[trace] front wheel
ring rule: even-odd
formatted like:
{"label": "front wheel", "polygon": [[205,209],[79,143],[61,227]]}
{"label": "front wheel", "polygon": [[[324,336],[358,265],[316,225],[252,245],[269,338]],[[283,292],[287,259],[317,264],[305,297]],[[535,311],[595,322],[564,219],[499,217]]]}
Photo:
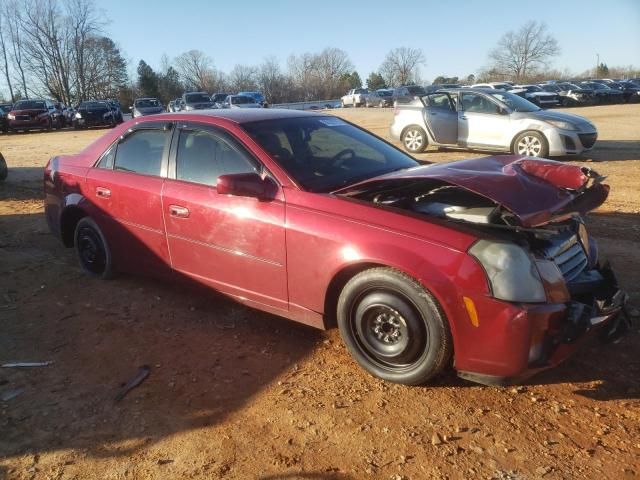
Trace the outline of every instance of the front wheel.
{"label": "front wheel", "polygon": [[415,126],[411,126],[405,130],[402,136],[402,142],[405,149],[411,153],[419,153],[423,152],[426,148],[428,143],[426,133],[421,127]]}
{"label": "front wheel", "polygon": [[436,375],[448,364],[453,350],[451,336],[447,322],[436,301],[417,281],[399,271],[389,268],[375,268],[358,273],[345,286],[338,300],[337,315],[338,326],[343,340],[354,359],[372,375],[388,381],[409,385],[421,385]]}
{"label": "front wheel", "polygon": [[546,138],[540,133],[536,131],[527,131],[518,135],[514,141],[513,148],[513,153],[516,154],[543,158],[548,156],[549,152],[548,144]]}
{"label": "front wheel", "polygon": [[103,279],[111,279],[114,275],[114,271],[112,263],[112,255],[107,241],[98,225],[89,217],[84,217],[77,224],[74,234],[74,244],[81,268],[90,276]]}

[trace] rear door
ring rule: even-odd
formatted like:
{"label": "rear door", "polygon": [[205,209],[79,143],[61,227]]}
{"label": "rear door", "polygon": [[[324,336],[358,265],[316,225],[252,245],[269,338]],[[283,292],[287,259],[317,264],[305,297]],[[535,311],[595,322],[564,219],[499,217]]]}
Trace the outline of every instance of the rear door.
{"label": "rear door", "polygon": [[429,130],[432,137],[440,144],[456,145],[458,138],[458,116],[455,108],[455,104],[448,93],[433,93],[424,97],[425,105],[425,122]]}
{"label": "rear door", "polygon": [[85,180],[84,192],[92,211],[91,215],[103,230],[113,252],[116,269],[125,271],[154,274],[166,274],[170,271],[161,200],[162,186],[166,175],[172,124],[147,122],[136,127],[112,145],[101,157],[95,167],[90,170]]}
{"label": "rear door", "polygon": [[218,194],[216,188],[217,179],[221,174],[264,172],[263,166],[228,131],[213,126],[194,123],[180,123],[172,146],[169,176],[163,189],[163,204],[168,242],[172,265],[175,270],[226,293],[285,310],[288,306],[285,241],[285,209],[282,192],[273,200],[264,201],[253,198]]}
{"label": "rear door", "polygon": [[510,145],[510,140],[508,136],[510,131],[510,118],[507,112],[502,110],[499,105],[488,96],[477,92],[460,92],[461,104],[458,114],[458,143],[463,146],[478,147],[484,147],[494,149],[508,149]]}

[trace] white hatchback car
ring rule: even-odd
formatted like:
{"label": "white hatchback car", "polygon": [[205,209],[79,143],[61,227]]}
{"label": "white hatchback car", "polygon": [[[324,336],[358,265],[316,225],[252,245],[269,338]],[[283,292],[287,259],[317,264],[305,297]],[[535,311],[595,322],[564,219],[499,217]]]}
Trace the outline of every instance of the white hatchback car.
{"label": "white hatchback car", "polygon": [[417,153],[424,151],[428,145],[456,148],[501,151],[537,157],[560,156],[579,154],[592,148],[597,140],[597,128],[583,117],[556,111],[546,111],[521,97],[502,90],[471,88],[443,89],[428,94],[408,104],[397,106],[390,131],[393,138],[400,140],[407,151]]}

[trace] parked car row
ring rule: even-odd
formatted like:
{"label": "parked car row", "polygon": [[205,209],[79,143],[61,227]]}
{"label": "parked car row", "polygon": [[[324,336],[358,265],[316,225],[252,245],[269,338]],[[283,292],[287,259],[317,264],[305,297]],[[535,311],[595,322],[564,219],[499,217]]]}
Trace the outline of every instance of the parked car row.
{"label": "parked car row", "polygon": [[72,126],[77,129],[98,126],[108,126],[112,127],[123,122],[123,115],[117,100],[93,100],[80,103],[75,109],[67,106],[63,103],[47,99],[24,99],[13,103],[0,104],[0,129],[3,133],[34,130],[45,130],[60,129]]}
{"label": "parked car row", "polygon": [[390,107],[398,103],[409,103],[416,97],[424,96],[428,91],[423,87],[416,85],[400,86],[394,89],[383,88],[372,91],[365,88],[358,88],[349,90],[341,99],[341,107],[359,107],[363,106],[368,107]]}
{"label": "parked car row", "polygon": [[630,80],[592,79],[591,80],[549,81],[535,85],[517,85],[510,82],[494,82],[474,84],[471,88],[487,88],[508,91],[527,99],[541,107],[589,105],[640,101],[640,80],[634,79]]}
{"label": "parked car row", "polygon": [[180,97],[169,102],[167,108],[168,112],[188,111],[207,109],[242,108],[264,108],[269,107],[263,94],[259,92],[245,91],[234,94],[219,92],[211,95],[206,92],[186,92]]}

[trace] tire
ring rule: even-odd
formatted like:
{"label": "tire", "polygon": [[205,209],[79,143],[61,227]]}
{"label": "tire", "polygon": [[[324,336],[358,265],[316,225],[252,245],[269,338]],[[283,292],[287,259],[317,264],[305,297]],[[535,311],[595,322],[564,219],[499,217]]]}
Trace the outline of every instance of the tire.
{"label": "tire", "polygon": [[51,131],[53,127],[53,124],[51,119],[49,116],[46,129],[47,131]]}
{"label": "tire", "polygon": [[428,145],[427,133],[421,127],[413,125],[407,128],[402,135],[402,142],[404,149],[411,153],[422,153]]}
{"label": "tire", "polygon": [[74,234],[74,246],[81,268],[87,275],[95,278],[106,279],[113,278],[115,272],[113,268],[111,252],[107,240],[98,225],[89,217],[85,217],[80,220],[76,226]]}
{"label": "tire", "polygon": [[0,181],[4,181],[7,178],[8,174],[8,167],[6,161],[0,152]]}
{"label": "tire", "polygon": [[549,148],[547,140],[542,134],[536,131],[526,131],[517,136],[514,141],[512,150],[514,154],[531,156],[535,157],[546,158],[549,153]]}
{"label": "tire", "polygon": [[352,356],[366,370],[373,375],[384,380],[407,385],[420,385],[425,383],[443,370],[449,363],[453,351],[452,340],[448,324],[435,299],[414,279],[396,270],[389,268],[375,268],[358,273],[346,284],[339,297],[337,308],[337,321],[341,336]]}

